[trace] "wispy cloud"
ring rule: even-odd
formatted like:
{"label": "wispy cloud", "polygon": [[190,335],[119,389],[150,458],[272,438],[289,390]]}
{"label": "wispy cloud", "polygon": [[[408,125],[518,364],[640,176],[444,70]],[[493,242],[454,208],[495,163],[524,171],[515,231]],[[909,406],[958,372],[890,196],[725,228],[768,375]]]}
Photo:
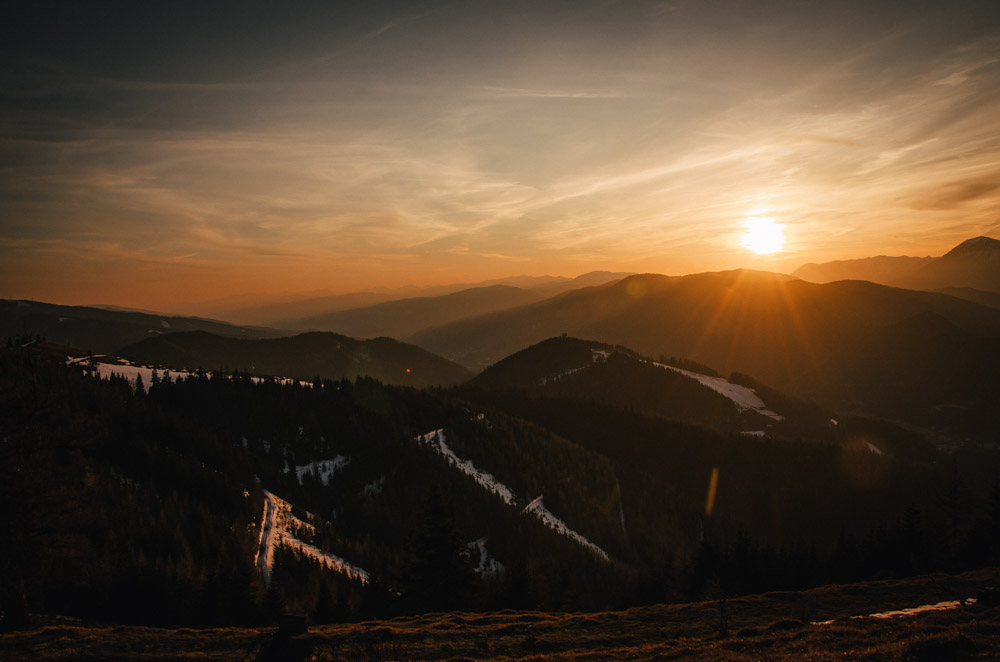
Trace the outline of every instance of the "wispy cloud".
{"label": "wispy cloud", "polygon": [[[228,32],[225,22],[205,28],[232,38],[184,46],[166,25],[160,56],[134,50],[137,63],[104,61],[86,40],[65,46],[72,60],[36,39],[0,75],[0,155],[6,165],[0,185],[0,247],[40,266],[55,252],[107,255],[109,263],[131,259],[178,268],[190,264],[253,284],[258,262],[337,288],[336,279],[443,279],[466,269],[497,277],[514,262],[525,272],[599,268],[680,272],[739,266],[744,253],[737,242],[744,218],[762,208],[787,226],[788,260],[812,261],[903,249],[931,253],[996,223],[1000,154],[1000,60],[991,30],[946,11],[942,16],[878,6],[856,14],[844,8],[832,22],[821,7],[808,11],[790,4],[751,10],[741,2],[710,10],[701,3],[677,3],[666,13],[647,3],[585,3],[571,18],[532,2],[510,12],[447,2],[415,11],[355,6],[315,24],[300,15],[295,30],[248,14],[249,30],[273,36],[267,42]],[[107,45],[110,52],[130,48],[125,40]]]}
{"label": "wispy cloud", "polygon": [[622,93],[610,90],[533,89],[490,86],[479,86],[478,89],[490,95],[501,97],[529,98],[584,99],[615,99],[623,97]]}

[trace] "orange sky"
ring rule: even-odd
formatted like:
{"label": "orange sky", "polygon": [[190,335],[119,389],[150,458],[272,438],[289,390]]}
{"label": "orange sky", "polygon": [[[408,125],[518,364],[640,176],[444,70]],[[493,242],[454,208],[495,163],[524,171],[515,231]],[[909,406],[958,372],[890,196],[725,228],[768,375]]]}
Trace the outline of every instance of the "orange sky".
{"label": "orange sky", "polygon": [[[973,235],[1000,236],[1000,28],[996,3],[706,3],[692,2],[545,2],[319,3],[308,8],[247,11],[242,3],[182,8],[175,3],[10,3],[3,11],[0,146],[0,296],[68,303],[103,303],[165,310],[232,294],[354,290],[479,280],[519,274],[572,276],[597,269],[675,274],[742,267],[790,271],[804,263],[882,254],[939,255]],[[771,256],[754,256],[739,241],[753,215],[784,225],[785,250]]]}

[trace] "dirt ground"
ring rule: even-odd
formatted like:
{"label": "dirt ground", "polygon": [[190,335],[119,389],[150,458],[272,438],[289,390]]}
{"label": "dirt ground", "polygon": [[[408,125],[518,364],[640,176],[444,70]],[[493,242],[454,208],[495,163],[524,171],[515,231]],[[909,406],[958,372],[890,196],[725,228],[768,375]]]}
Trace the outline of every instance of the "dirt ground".
{"label": "dirt ground", "polygon": [[[795,660],[870,660],[877,661],[1000,660],[1000,607],[989,587],[1000,587],[1000,569],[992,568],[954,576],[938,574],[897,581],[884,581],[739,597],[722,601],[642,607],[618,612],[584,613],[547,613],[543,612],[441,613],[386,620],[310,627],[308,633],[283,642],[275,638],[275,628],[196,628],[168,629],[77,623],[45,619],[32,629],[0,634],[0,657],[4,660],[295,660],[641,660],[652,659],[766,661]],[[949,608],[890,618],[871,617],[867,615],[940,603]]]}

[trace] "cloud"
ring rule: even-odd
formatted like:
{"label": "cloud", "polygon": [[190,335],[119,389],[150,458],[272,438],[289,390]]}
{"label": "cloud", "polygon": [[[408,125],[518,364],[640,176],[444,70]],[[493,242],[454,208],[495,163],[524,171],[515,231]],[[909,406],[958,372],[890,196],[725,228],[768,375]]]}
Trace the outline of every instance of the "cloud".
{"label": "cloud", "polygon": [[490,95],[498,97],[526,98],[580,99],[616,99],[622,97],[622,93],[608,90],[581,90],[517,88],[490,86],[480,86],[479,89]]}
{"label": "cloud", "polygon": [[[401,281],[511,260],[547,272],[552,264],[642,265],[672,273],[738,266],[740,224],[757,208],[786,225],[789,244],[822,262],[821,251],[885,251],[955,233],[956,224],[983,228],[995,197],[1000,146],[1000,69],[989,21],[942,9],[914,12],[901,6],[819,6],[676,3],[665,14],[649,3],[583,2],[570,14],[546,4],[443,3],[415,14],[406,6],[333,8],[321,21],[297,13],[288,24],[247,10],[248,30],[236,34],[219,9],[189,50],[181,39],[188,28],[167,12],[149,35],[160,51],[126,31],[128,16],[92,34],[71,32],[59,49],[44,23],[0,61],[0,157],[9,165],[0,184],[0,234],[44,259],[58,248],[154,259],[216,260],[220,273],[260,261],[292,269],[336,264],[380,280],[388,264]],[[101,35],[110,40],[106,54],[91,43]]]}
{"label": "cloud", "polygon": [[912,209],[923,210],[949,210],[961,207],[967,203],[988,197],[997,198],[993,193],[1000,189],[1000,179],[988,181],[974,181],[950,183],[926,194],[922,194],[913,198],[909,205]]}

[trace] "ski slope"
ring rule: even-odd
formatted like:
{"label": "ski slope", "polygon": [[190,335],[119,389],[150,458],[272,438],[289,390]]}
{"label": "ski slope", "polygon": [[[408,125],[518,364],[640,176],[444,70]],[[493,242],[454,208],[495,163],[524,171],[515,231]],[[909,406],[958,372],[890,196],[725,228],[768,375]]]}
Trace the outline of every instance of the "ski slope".
{"label": "ski slope", "polygon": [[315,560],[325,567],[365,584],[371,580],[368,572],[342,558],[322,550],[297,538],[293,533],[298,530],[315,531],[315,527],[293,515],[291,505],[265,489],[265,507],[255,565],[264,578],[265,584],[269,584],[274,561],[274,551],[279,546],[284,546]]}
{"label": "ski slope", "polygon": [[522,512],[534,514],[544,524],[558,533],[571,539],[594,553],[606,561],[610,560],[609,555],[601,548],[567,526],[564,522],[549,511],[544,505],[542,496],[540,495],[525,507]]}
{"label": "ski slope", "polygon": [[654,366],[664,369],[675,371],[697,381],[707,387],[729,399],[742,411],[753,410],[776,421],[781,421],[784,417],[768,409],[762,399],[751,389],[741,385],[734,384],[723,378],[705,375],[657,362],[651,362]]}
{"label": "ski slope", "polygon": [[[440,454],[445,456],[451,464],[471,477],[485,489],[498,496],[509,506],[514,506],[516,502],[513,492],[506,486],[495,479],[492,475],[476,469],[471,461],[460,459],[448,446],[443,428],[417,437],[418,441],[433,448]],[[520,512],[533,514],[545,525],[562,535],[568,537],[605,560],[609,560],[609,556],[605,551],[571,528],[544,507],[541,495],[530,503]]]}
{"label": "ski slope", "polygon": [[470,476],[485,489],[501,498],[508,505],[515,505],[515,498],[513,492],[490,474],[478,470],[471,461],[461,459],[447,446],[445,433],[443,429],[439,429],[418,437],[421,442],[431,447],[448,459],[450,463],[465,474]]}

